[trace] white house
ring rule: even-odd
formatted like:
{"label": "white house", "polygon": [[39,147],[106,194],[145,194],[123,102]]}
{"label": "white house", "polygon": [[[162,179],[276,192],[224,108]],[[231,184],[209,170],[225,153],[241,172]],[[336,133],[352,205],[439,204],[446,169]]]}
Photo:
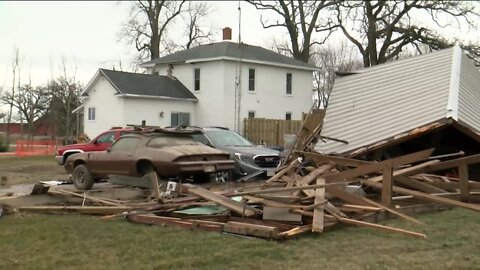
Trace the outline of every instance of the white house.
{"label": "white house", "polygon": [[324,153],[356,156],[365,152],[386,147],[441,130],[448,131],[444,136],[445,141],[440,141],[439,145],[464,143],[471,141],[467,148],[476,148],[480,139],[480,73],[473,63],[458,46],[402,60],[392,62],[361,70],[355,74],[336,79],[325,118],[322,134],[328,136],[348,141],[348,144],[332,141],[320,142],[315,149]]}
{"label": "white house", "polygon": [[[200,46],[178,52],[141,64],[148,74],[137,74],[114,71],[99,70],[82,94],[87,98],[83,107],[85,116],[84,131],[91,137],[104,130],[114,126],[122,126],[126,124],[140,124],[143,120],[148,125],[167,126],[181,124],[200,126],[223,126],[241,132],[244,118],[253,117],[300,120],[303,112],[307,112],[312,105],[312,72],[316,67],[258,46],[236,43],[229,41],[231,33],[227,27],[224,31],[224,41]],[[174,85],[158,83],[161,81],[175,82]],[[88,113],[94,111],[94,120]],[[141,80],[149,80],[144,84]]]}

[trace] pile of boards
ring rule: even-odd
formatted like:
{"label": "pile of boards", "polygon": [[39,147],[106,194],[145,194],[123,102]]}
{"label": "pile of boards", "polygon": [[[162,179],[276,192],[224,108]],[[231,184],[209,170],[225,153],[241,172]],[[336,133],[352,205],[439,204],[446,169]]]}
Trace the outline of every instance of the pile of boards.
{"label": "pile of boards", "polygon": [[[331,139],[320,135],[324,112],[313,110],[306,118],[294,144],[274,176],[266,180],[207,186],[179,183],[165,192],[165,187],[159,186],[154,172],[150,175],[153,185],[152,200],[144,202],[125,202],[100,198],[74,192],[72,196],[83,197],[83,203],[90,203],[98,206],[60,206],[59,209],[84,212],[103,215],[102,219],[111,219],[117,217],[124,217],[131,222],[167,226],[174,226],[277,240],[288,239],[309,232],[321,233],[339,224],[349,224],[425,238],[423,233],[382,225],[375,222],[391,217],[398,217],[417,224],[423,224],[409,214],[455,207],[460,207],[480,212],[480,205],[475,203],[480,200],[480,182],[469,180],[468,165],[480,163],[480,155],[469,156],[443,161],[443,157],[432,157],[433,149],[428,149],[382,161],[366,161],[335,156],[324,155],[314,151],[313,147],[318,140]],[[457,172],[455,176],[446,177],[430,173],[440,172],[444,173],[447,169]],[[33,211],[40,208],[28,207],[20,210]]]}

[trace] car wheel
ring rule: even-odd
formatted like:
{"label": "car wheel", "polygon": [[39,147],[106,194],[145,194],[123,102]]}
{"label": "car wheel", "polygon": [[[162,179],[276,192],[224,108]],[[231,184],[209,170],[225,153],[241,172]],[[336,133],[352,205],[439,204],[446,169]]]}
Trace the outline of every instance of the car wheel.
{"label": "car wheel", "polygon": [[79,164],[81,165],[76,166],[73,171],[72,174],[72,180],[76,189],[81,190],[90,190],[92,187],[94,183],[94,179],[92,175],[88,169],[84,164]]}

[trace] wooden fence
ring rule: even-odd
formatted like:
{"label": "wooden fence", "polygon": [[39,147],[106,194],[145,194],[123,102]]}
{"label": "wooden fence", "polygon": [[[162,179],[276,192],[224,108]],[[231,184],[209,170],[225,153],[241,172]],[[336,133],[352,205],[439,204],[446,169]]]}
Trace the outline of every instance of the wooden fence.
{"label": "wooden fence", "polygon": [[297,134],[302,124],[302,120],[280,120],[276,119],[254,118],[244,118],[244,135],[247,139],[256,144],[264,144],[268,146],[284,146],[284,134]]}

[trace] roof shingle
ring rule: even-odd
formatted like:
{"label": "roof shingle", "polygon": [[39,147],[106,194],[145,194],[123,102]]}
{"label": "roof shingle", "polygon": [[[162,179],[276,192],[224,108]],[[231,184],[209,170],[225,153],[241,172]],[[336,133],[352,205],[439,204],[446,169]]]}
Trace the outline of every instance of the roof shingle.
{"label": "roof shingle", "polygon": [[147,74],[133,73],[109,70],[107,69],[100,69],[100,71],[113,85],[121,94],[137,95],[144,96],[152,96],[185,99],[189,99],[198,100],[192,92],[190,92],[188,88],[178,80],[174,78],[166,76]]}

